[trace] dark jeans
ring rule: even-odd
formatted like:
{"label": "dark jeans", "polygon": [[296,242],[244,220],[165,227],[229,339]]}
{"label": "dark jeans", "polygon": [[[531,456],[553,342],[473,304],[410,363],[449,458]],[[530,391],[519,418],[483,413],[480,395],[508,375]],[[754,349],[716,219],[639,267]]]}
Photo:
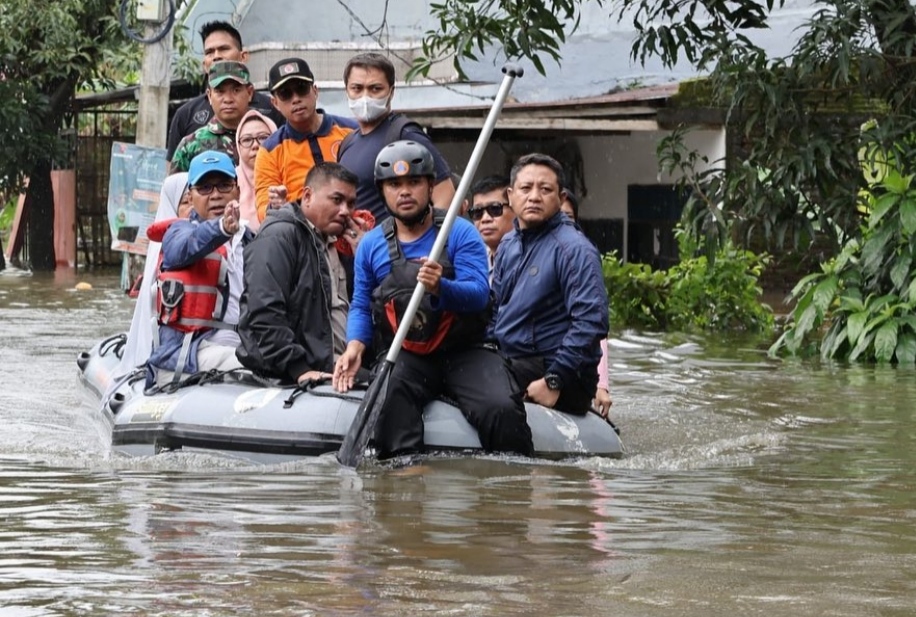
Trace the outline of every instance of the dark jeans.
{"label": "dark jeans", "polygon": [[[597,388],[597,366],[588,379],[578,376],[569,382],[564,384],[554,408],[571,414],[582,415],[586,414],[589,410]],[[513,358],[509,360],[511,368],[517,382],[519,390],[522,396],[530,383],[544,377],[546,370],[546,364],[544,358],[540,356],[523,358]]]}
{"label": "dark jeans", "polygon": [[523,401],[516,388],[508,367],[502,357],[494,351],[477,347],[458,351],[437,352],[427,355],[417,355],[402,349],[391,372],[386,400],[382,409],[375,437],[379,458],[388,458],[395,455],[424,451],[424,428],[422,416],[424,407],[442,393],[454,400],[464,416],[477,431],[484,450],[490,452],[508,452],[529,455],[533,452],[532,438]]}

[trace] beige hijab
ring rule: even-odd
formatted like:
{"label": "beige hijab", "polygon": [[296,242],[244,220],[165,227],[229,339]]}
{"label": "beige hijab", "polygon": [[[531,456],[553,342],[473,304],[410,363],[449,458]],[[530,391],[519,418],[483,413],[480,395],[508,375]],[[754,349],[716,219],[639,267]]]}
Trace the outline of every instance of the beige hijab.
{"label": "beige hijab", "polygon": [[[260,224],[257,214],[254,178],[254,169],[246,168],[241,159],[241,154],[237,168],[237,179],[240,190],[239,204],[241,219],[247,219],[247,225],[253,232],[257,232]],[[263,122],[271,133],[277,130],[276,124],[270,118],[253,109],[243,116],[236,130],[237,151],[241,153],[242,149],[238,141],[245,123],[252,119],[257,119]]]}

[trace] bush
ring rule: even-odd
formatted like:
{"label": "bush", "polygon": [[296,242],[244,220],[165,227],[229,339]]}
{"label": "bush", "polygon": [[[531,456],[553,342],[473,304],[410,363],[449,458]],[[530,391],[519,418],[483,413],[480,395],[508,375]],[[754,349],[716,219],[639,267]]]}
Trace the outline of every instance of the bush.
{"label": "bush", "polygon": [[913,268],[916,257],[916,184],[912,175],[903,173],[899,165],[887,156],[880,174],[865,175],[870,188],[860,193],[860,210],[865,217],[858,237],[849,238],[838,256],[821,265],[821,271],[804,277],[792,291],[792,297],[797,301],[786,329],[770,350],[771,356],[783,352],[802,355],[820,352],[821,358],[854,361],[894,362],[912,366],[916,361],[916,273]]}
{"label": "bush", "polygon": [[[771,332],[774,323],[771,308],[759,301],[761,290],[757,282],[770,257],[739,249],[727,241],[711,257],[704,255],[687,258],[667,271],[654,271],[646,264],[623,264],[613,252],[603,256],[603,272],[609,295],[610,320],[613,328],[630,327],[646,329],[690,331],[723,331],[740,330],[762,333]],[[693,254],[686,234],[680,232],[682,254]]]}

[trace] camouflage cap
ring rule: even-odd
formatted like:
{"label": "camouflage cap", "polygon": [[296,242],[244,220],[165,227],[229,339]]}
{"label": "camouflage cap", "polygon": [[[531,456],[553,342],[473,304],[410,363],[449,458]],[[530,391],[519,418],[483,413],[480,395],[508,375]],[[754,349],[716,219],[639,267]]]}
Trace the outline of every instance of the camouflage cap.
{"label": "camouflage cap", "polygon": [[209,87],[213,88],[217,87],[228,79],[233,80],[243,85],[248,85],[251,83],[250,78],[250,73],[246,65],[240,62],[234,61],[220,61],[212,64],[208,76],[208,83]]}

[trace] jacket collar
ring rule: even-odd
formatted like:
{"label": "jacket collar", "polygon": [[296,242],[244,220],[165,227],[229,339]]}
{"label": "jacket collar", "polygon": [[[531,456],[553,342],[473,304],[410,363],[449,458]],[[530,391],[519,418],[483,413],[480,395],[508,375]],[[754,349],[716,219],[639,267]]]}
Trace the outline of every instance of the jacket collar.
{"label": "jacket collar", "polygon": [[552,217],[548,219],[541,225],[535,228],[523,229],[519,226],[519,221],[517,217],[513,222],[516,232],[522,237],[532,237],[537,236],[552,230],[566,223],[568,220],[562,212],[558,210]]}

